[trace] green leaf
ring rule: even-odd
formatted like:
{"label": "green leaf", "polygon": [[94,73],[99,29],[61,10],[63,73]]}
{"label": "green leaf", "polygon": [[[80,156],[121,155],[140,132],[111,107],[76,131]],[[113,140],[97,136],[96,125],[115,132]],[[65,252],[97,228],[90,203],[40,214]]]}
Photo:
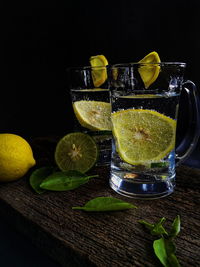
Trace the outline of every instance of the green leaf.
{"label": "green leaf", "polygon": [[170,264],[170,266],[176,267],[180,267],[179,261],[178,260],[176,256],[174,255],[176,254],[172,254],[168,255],[168,260]]}
{"label": "green leaf", "polygon": [[155,240],[153,244],[154,251],[156,255],[162,264],[166,267],[178,267],[180,266],[178,261],[174,253],[175,253],[176,249],[174,244],[172,240],[167,239],[163,238],[158,239],[160,240]]}
{"label": "green leaf", "polygon": [[152,235],[157,235],[161,236],[161,238],[153,242],[153,246],[155,255],[156,255],[162,264],[166,267],[179,267],[180,265],[175,255],[176,249],[176,247],[173,241],[173,238],[177,236],[180,231],[180,217],[179,215],[174,219],[170,233],[167,232],[163,226],[163,224],[166,220],[164,217],[159,220],[157,224],[151,224],[143,220],[140,220],[139,223],[144,224],[146,228],[150,230]]}
{"label": "green leaf", "polygon": [[150,230],[152,235],[159,235],[159,236],[164,234],[167,235],[168,235],[167,231],[165,229],[162,225],[166,220],[164,217],[162,218],[157,222],[159,223],[153,224],[149,223],[143,220],[141,220],[138,222],[142,224],[149,230]]}
{"label": "green leaf", "polygon": [[174,242],[170,239],[165,239],[165,244],[166,250],[168,255],[173,254],[176,252],[176,248]]}
{"label": "green leaf", "polygon": [[180,217],[178,214],[177,217],[174,219],[171,230],[169,234],[170,237],[173,238],[177,236],[179,234],[180,230]]}
{"label": "green leaf", "polygon": [[169,163],[167,162],[154,162],[156,163],[151,163],[151,168],[162,168],[170,166],[169,165]]}
{"label": "green leaf", "polygon": [[148,223],[147,221],[143,220],[139,220],[139,223],[143,224],[148,230],[152,231],[154,228],[154,224]]}
{"label": "green leaf", "polygon": [[41,188],[40,189],[40,185],[45,178],[50,175],[54,171],[54,167],[48,166],[50,167],[42,167],[33,171],[30,177],[29,181],[31,186],[35,191],[36,192],[39,194],[43,193],[47,190],[45,190]]}
{"label": "green leaf", "polygon": [[76,170],[72,171],[68,171],[64,172],[60,171],[61,172],[56,172],[48,176],[40,185],[41,188],[43,189],[55,191],[63,191],[72,190],[86,183],[92,178],[99,176],[97,175],[88,176],[78,171],[74,171]]}
{"label": "green leaf", "polygon": [[160,219],[158,223],[154,224],[154,227],[151,232],[152,235],[164,235],[162,234],[168,235],[167,231],[165,229],[162,224],[166,221],[166,217],[165,219],[164,217]]}
{"label": "green leaf", "polygon": [[116,198],[108,197],[98,197],[89,201],[82,207],[72,207],[72,209],[78,209],[86,211],[112,211],[129,209],[133,208],[137,208],[137,207],[130,203],[122,201],[122,200]]}
{"label": "green leaf", "polygon": [[165,242],[164,238],[159,238],[161,239],[156,240],[153,242],[153,246],[155,254],[163,265],[166,267],[169,267],[168,261],[167,258],[168,258],[167,253],[165,247]]}

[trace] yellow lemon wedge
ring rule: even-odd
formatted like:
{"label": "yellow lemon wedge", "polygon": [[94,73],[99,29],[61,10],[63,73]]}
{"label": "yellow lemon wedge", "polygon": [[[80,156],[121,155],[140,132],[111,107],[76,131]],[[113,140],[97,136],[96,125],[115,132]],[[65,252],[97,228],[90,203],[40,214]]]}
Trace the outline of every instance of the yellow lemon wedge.
{"label": "yellow lemon wedge", "polygon": [[111,104],[106,102],[96,101],[92,101],[80,100],[82,101],[77,101],[73,103],[73,108],[77,119],[82,126],[93,131],[111,131],[111,118],[110,120],[111,112]]}
{"label": "yellow lemon wedge", "polygon": [[175,145],[175,141],[176,121],[171,118],[164,115],[156,111],[151,110],[137,109],[129,109],[125,110],[121,110],[116,112],[111,115],[111,119],[113,126],[113,132],[116,142],[116,149],[121,159],[127,163],[135,165],[151,163],[152,162],[157,162],[161,160],[166,156],[174,149]]}
{"label": "yellow lemon wedge", "polygon": [[105,56],[103,55],[97,55],[95,56],[91,56],[89,60],[92,67],[93,67],[92,72],[92,76],[93,82],[95,87],[100,87],[107,79],[107,72],[106,67],[108,64],[108,62]]}
{"label": "yellow lemon wedge", "polygon": [[157,52],[153,51],[140,60],[139,63],[143,63],[139,70],[138,70],[143,81],[146,89],[156,80],[158,76],[160,71],[160,67],[158,63],[162,62],[161,61],[159,56]]}

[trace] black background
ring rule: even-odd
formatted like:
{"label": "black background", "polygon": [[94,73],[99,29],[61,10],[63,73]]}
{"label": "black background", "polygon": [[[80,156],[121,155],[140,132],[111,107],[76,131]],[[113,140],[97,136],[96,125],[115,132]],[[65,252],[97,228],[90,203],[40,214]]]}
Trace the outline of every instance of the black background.
{"label": "black background", "polygon": [[151,51],[157,51],[162,61],[182,61],[187,63],[185,78],[190,78],[199,86],[200,82],[199,73],[199,45],[198,36],[199,28],[197,20],[199,15],[199,8],[198,1],[162,1],[154,0],[146,2],[126,1],[83,1],[69,0],[66,4],[42,8],[34,8],[26,5],[23,9],[18,6],[5,8],[3,25],[4,31],[3,37],[4,49],[3,54],[4,58],[3,75],[4,84],[1,89],[2,94],[0,105],[0,113],[1,119],[0,132],[8,131],[28,135],[63,134],[71,129],[71,108],[66,79],[66,67],[88,65],[90,55],[104,54],[110,63],[138,61]]}
{"label": "black background", "polygon": [[[104,54],[110,63],[133,62],[139,60],[152,51],[157,51],[162,61],[180,61],[188,63],[185,78],[193,80],[196,84],[199,91],[200,83],[199,66],[200,62],[199,51],[200,44],[199,39],[199,0],[185,0],[163,1],[159,0],[143,1],[121,1],[83,1],[69,0],[62,4],[34,7],[30,5],[18,3],[3,7],[2,33],[3,49],[2,53],[3,67],[1,82],[0,113],[0,132],[11,132],[25,136],[58,135],[63,135],[72,129],[72,112],[66,78],[66,67],[88,65],[90,55]],[[28,245],[15,236],[17,244],[14,249],[19,256],[8,261],[7,249],[12,250],[12,236],[7,237],[6,231],[1,235],[4,249],[1,256],[5,255],[5,266],[27,266],[27,262],[24,262],[24,256],[20,254],[20,250]],[[187,103],[182,99],[180,121],[178,131],[179,140],[187,127]],[[38,266],[35,262],[42,262],[41,266],[46,266],[43,257],[31,247],[27,247],[33,253],[32,258],[37,258],[31,266]],[[195,156],[199,158],[199,148],[197,148]],[[50,266],[47,259],[46,264]]]}

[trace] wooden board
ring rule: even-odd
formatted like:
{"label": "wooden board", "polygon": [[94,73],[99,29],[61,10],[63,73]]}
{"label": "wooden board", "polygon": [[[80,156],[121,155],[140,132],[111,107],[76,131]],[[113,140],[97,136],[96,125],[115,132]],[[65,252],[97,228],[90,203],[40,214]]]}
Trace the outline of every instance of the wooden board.
{"label": "wooden board", "polygon": [[[168,228],[177,214],[181,215],[181,232],[175,241],[177,248],[177,256],[182,266],[199,266],[200,258],[200,195],[199,191],[200,187],[200,170],[182,166],[177,169],[177,185],[175,193],[165,198],[157,200],[135,200],[123,197],[115,193],[108,185],[109,173],[109,168],[95,168],[92,173],[98,173],[99,177],[95,179],[75,190],[66,192],[49,192],[39,195],[35,193],[29,185],[29,175],[15,182],[0,185],[0,215],[2,216],[20,232],[28,237],[38,247],[63,266],[157,266],[160,264],[153,254],[152,243],[154,239],[137,221],[143,219],[153,223],[162,217],[167,217],[166,228]],[[81,211],[71,209],[72,206],[78,206],[97,196],[113,196],[132,203],[138,206],[138,209],[133,209],[124,211],[96,213],[88,213]],[[38,167],[53,161],[52,152],[54,148],[54,142],[38,140],[33,144],[37,159]]]}

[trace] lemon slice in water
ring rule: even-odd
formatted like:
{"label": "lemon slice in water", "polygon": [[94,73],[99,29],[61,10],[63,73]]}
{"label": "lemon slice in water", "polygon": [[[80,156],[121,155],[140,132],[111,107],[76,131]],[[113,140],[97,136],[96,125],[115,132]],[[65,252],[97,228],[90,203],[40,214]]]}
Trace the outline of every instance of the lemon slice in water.
{"label": "lemon slice in water", "polygon": [[148,163],[152,162],[159,161],[165,157],[169,152],[173,150],[175,145],[175,141],[176,121],[158,112],[150,110],[136,109],[129,109],[127,110],[123,110],[116,112],[111,115],[111,119],[113,124],[113,133],[116,140],[116,148],[118,153],[123,160],[127,163],[135,165]]}
{"label": "lemon slice in water", "polygon": [[[143,81],[145,85],[145,88],[147,88],[156,80],[158,76],[160,71],[160,67],[158,63],[161,63],[160,58],[157,52],[154,51],[145,56],[144,58],[139,61],[139,63],[143,63],[144,65],[141,66],[139,70],[138,70]],[[149,64],[150,63],[152,64]]]}
{"label": "lemon slice in water", "polygon": [[73,103],[73,108],[77,119],[82,126],[88,129],[95,131],[111,131],[111,118],[110,120],[111,112],[111,107],[110,103],[98,101],[87,101],[83,100],[81,101],[77,101]]}
{"label": "lemon slice in water", "polygon": [[107,71],[106,67],[108,64],[108,62],[105,56],[103,55],[97,55],[95,56],[91,56],[90,59],[90,63],[92,67],[95,67],[92,70],[92,76],[93,82],[95,87],[98,87],[102,85],[107,79]]}

